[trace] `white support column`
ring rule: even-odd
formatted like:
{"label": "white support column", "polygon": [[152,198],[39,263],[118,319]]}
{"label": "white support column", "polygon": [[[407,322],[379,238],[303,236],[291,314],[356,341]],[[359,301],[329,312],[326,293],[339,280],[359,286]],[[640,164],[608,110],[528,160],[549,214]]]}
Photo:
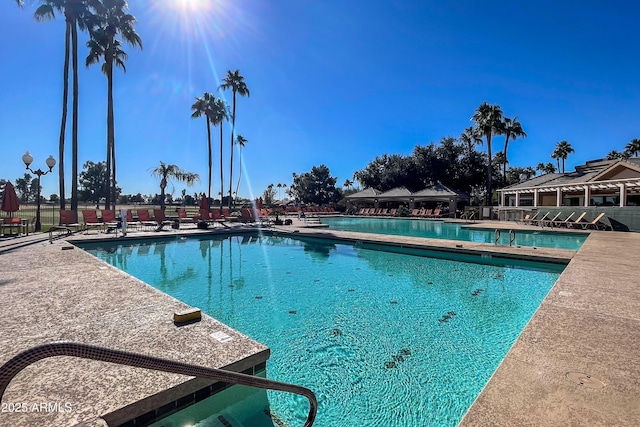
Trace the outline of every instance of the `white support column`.
{"label": "white support column", "polygon": [[516,191],[515,198],[515,207],[519,207],[520,205],[520,192],[518,191]]}
{"label": "white support column", "polygon": [[505,205],[505,199],[506,195],[504,191],[501,191],[500,194],[500,206],[504,207]]}
{"label": "white support column", "polygon": [[562,206],[562,190],[559,186],[557,189],[556,206],[558,207]]}
{"label": "white support column", "polygon": [[590,203],[590,187],[587,185],[585,185],[584,196],[584,207],[589,207]]}
{"label": "white support column", "polygon": [[619,184],[620,197],[620,201],[619,206],[622,207],[626,206],[627,202],[627,197],[626,184],[624,183],[620,183],[622,184]]}
{"label": "white support column", "polygon": [[539,201],[539,194],[538,189],[534,189],[533,202],[533,207],[538,207]]}

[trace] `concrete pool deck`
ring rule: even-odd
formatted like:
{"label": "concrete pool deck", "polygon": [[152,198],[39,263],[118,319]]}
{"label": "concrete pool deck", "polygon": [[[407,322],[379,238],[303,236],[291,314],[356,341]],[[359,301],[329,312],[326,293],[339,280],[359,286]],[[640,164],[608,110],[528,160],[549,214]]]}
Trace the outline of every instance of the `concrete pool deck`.
{"label": "concrete pool deck", "polygon": [[[304,227],[304,223],[294,220],[294,226],[278,228],[281,232],[402,245],[445,248],[450,251],[479,251],[570,262],[481,394],[463,419],[460,425],[527,425],[546,426],[585,425],[640,425],[640,272],[637,267],[640,250],[640,233],[593,232],[578,252],[552,249],[514,248],[465,242],[336,232],[323,228]],[[212,367],[226,367],[239,372],[268,358],[268,348],[206,316],[198,323],[179,328],[174,326],[170,315],[185,305],[80,250],[62,250],[70,245],[64,240],[44,241],[13,249],[10,242],[20,242],[20,238],[0,241],[0,292],[4,321],[0,325],[0,364],[31,346],[58,340],[69,340],[142,353]],[[58,402],[72,404],[69,412],[0,413],[0,425],[24,426],[39,425],[113,425],[125,421],[134,409],[139,412],[159,404],[152,396],[170,387],[176,397],[202,385],[182,376],[64,357],[40,361],[28,368],[12,381],[1,402]],[[488,228],[537,229],[512,223],[486,222],[473,225]],[[229,345],[216,342],[208,335],[220,329],[234,338]],[[157,237],[177,235],[176,231],[131,233],[131,237]],[[75,234],[72,239],[112,239],[111,235],[95,233]],[[203,232],[195,230],[178,230],[188,234]],[[588,378],[570,374],[576,372],[592,376]]]}

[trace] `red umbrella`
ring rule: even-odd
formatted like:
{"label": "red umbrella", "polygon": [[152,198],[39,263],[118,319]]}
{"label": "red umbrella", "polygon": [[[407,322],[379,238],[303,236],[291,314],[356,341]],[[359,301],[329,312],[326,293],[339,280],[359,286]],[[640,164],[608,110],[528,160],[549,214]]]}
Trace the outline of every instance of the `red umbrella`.
{"label": "red umbrella", "polygon": [[2,211],[9,212],[15,212],[19,210],[19,200],[16,194],[15,189],[11,182],[7,181],[4,189],[1,207],[0,208]]}

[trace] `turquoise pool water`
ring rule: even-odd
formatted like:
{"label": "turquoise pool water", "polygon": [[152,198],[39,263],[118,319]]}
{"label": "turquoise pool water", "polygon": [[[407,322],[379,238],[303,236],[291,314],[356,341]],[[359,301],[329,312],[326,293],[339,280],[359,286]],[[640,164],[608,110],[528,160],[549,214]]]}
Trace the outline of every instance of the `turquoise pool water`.
{"label": "turquoise pool water", "polygon": [[[334,230],[408,236],[487,243],[494,243],[494,229],[480,229],[466,227],[462,224],[431,220],[376,218],[328,217],[320,220]],[[574,250],[578,250],[587,238],[587,234],[580,234],[567,232],[547,231],[528,231],[516,230],[514,245],[519,246],[531,246]],[[502,232],[498,244],[509,245],[509,234],[507,230]]]}
{"label": "turquoise pool water", "polygon": [[[484,386],[558,277],[563,267],[490,258],[493,265],[455,260],[431,258],[414,250],[415,255],[389,252],[378,246],[365,247],[328,241],[272,236],[244,235],[142,242],[124,246],[84,245],[85,250],[157,288],[203,311],[270,347],[272,352],[267,365],[267,376],[275,380],[304,385],[316,393],[320,404],[316,426],[455,426]],[[308,409],[306,399],[269,391],[268,398],[269,410],[287,425],[301,425]],[[198,425],[219,425],[204,419]]]}

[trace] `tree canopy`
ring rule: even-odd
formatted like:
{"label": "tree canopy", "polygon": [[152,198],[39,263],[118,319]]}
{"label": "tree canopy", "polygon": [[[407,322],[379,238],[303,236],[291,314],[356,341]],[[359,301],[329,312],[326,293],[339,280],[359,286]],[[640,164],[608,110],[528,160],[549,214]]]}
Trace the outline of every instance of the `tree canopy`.
{"label": "tree canopy", "polygon": [[312,167],[311,171],[298,175],[293,173],[293,183],[290,188],[292,193],[298,201],[307,204],[324,205],[337,202],[342,196],[342,190],[336,187],[337,178],[331,176],[329,168],[323,164],[321,165]]}

